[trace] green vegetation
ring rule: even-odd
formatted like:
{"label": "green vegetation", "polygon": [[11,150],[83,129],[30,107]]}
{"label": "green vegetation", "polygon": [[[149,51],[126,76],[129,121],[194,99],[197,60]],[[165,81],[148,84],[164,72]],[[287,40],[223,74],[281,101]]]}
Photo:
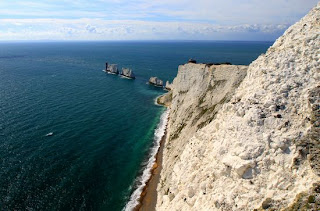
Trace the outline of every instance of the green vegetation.
{"label": "green vegetation", "polygon": [[178,138],[182,130],[186,125],[185,123],[184,123],[180,125],[174,133],[170,134],[169,141],[170,139],[170,141]]}
{"label": "green vegetation", "polygon": [[301,159],[305,159],[308,157],[309,162],[312,169],[319,177],[320,175],[320,146],[319,142],[320,124],[320,107],[317,103],[317,99],[319,99],[320,97],[320,86],[319,86],[309,92],[309,102],[311,106],[312,109],[311,114],[309,118],[311,125],[311,129],[306,136],[301,139],[297,140],[294,141],[295,145],[301,149],[299,150]]}
{"label": "green vegetation", "polygon": [[171,105],[170,104],[172,101],[172,91],[171,91],[167,93],[158,97],[156,100],[157,104],[165,106]]}
{"label": "green vegetation", "polygon": [[214,105],[211,107],[207,108],[199,107],[200,111],[198,115],[194,118],[192,124],[196,124],[202,116],[206,114],[207,113],[212,113],[215,109],[217,105],[216,103],[215,105]]}
{"label": "green vegetation", "polygon": [[299,210],[303,211],[314,210],[319,210],[320,206],[320,202],[316,200],[316,197],[312,194],[308,194],[304,192],[297,195],[295,200],[293,204],[283,210],[286,211],[294,211]]}
{"label": "green vegetation", "polygon": [[199,106],[206,101],[204,100],[206,95],[206,91],[199,99],[198,102],[198,106]]}
{"label": "green vegetation", "polygon": [[163,105],[163,104],[160,99],[161,98],[164,96],[159,96],[157,99],[157,104],[162,105]]}
{"label": "green vegetation", "polygon": [[315,203],[316,201],[315,200],[315,196],[314,195],[310,195],[308,198],[308,203]]}
{"label": "green vegetation", "polygon": [[213,86],[210,82],[207,89],[204,93],[199,99],[199,103],[198,101],[199,106],[203,103],[205,102],[205,98],[207,94],[208,93],[216,89],[218,88],[216,87],[223,86],[227,83],[227,80],[215,80]]}
{"label": "green vegetation", "polygon": [[208,88],[207,91],[212,91],[212,90],[217,88],[219,86],[224,86],[227,82],[227,80],[223,79],[225,80],[218,80],[214,81],[214,85],[212,86],[210,83]]}
{"label": "green vegetation", "polygon": [[215,117],[218,111],[216,108],[218,107],[216,106],[222,105],[230,100],[230,98],[226,96],[225,97],[221,99],[219,103],[215,104],[212,106],[207,108],[201,107],[200,106],[201,105],[199,101],[199,106],[198,108],[201,109],[201,110],[197,116],[193,119],[192,124],[197,124],[200,118],[206,114],[207,116],[206,120],[202,122],[197,125],[197,129],[201,129],[202,128],[211,122]]}
{"label": "green vegetation", "polygon": [[185,94],[189,91],[187,90],[185,91],[180,91],[178,92],[181,96],[181,94]]}

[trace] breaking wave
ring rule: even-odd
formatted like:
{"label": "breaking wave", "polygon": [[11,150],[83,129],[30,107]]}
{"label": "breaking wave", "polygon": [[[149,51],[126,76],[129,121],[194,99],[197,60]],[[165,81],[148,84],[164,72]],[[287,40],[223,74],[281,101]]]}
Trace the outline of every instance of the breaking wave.
{"label": "breaking wave", "polygon": [[143,171],[142,175],[137,178],[135,182],[139,186],[134,191],[131,196],[129,201],[125,207],[124,210],[126,211],[130,211],[134,209],[139,203],[140,197],[143,190],[151,176],[152,172],[151,171],[154,164],[156,160],[156,155],[159,149],[161,140],[165,133],[166,128],[168,120],[169,109],[168,109],[160,116],[160,121],[154,133],[154,144],[150,152],[146,167]]}

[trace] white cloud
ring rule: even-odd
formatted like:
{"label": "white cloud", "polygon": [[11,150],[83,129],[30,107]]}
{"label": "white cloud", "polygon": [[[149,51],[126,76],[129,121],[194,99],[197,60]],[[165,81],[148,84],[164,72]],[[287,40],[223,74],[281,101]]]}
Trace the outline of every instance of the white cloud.
{"label": "white cloud", "polygon": [[256,0],[229,0],[225,1],[217,0],[151,0],[90,0],[75,0],[71,1],[61,0],[51,1],[47,0],[37,1],[32,1],[28,0],[22,1],[12,0],[10,1],[0,1],[0,17],[8,18],[18,16],[25,18],[41,17],[42,18],[91,18],[116,19],[147,20],[156,18],[160,20],[181,20],[209,22],[213,22],[221,24],[244,24],[249,23],[251,24],[292,23],[308,12],[319,0],[270,0],[266,1]]}
{"label": "white cloud", "polygon": [[84,0],[75,0],[71,1],[63,0],[22,1],[14,0],[0,0],[0,40],[17,39],[49,39],[53,40],[62,39],[92,39],[96,40],[149,39],[243,39],[271,40],[276,38],[290,25],[297,21],[304,15],[316,4],[318,0],[270,0],[266,1],[256,0],[230,0],[226,1],[216,0],[130,0],[94,0],[90,1]]}
{"label": "white cloud", "polygon": [[[53,40],[62,39],[89,40],[121,40],[128,39],[132,40],[137,39],[200,39],[223,39],[225,34],[250,33],[265,34],[271,36],[275,33],[280,33],[288,26],[280,25],[269,25],[247,24],[232,26],[226,26],[203,23],[175,22],[144,21],[130,20],[113,20],[91,19],[7,19],[3,19],[0,24],[0,40],[20,39],[24,40],[35,39],[49,39]],[[234,39],[238,37],[234,36]]]}

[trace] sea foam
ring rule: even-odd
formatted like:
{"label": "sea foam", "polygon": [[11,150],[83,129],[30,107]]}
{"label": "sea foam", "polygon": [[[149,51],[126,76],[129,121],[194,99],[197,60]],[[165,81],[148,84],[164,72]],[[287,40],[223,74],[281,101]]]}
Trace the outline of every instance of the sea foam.
{"label": "sea foam", "polygon": [[124,210],[126,211],[130,211],[134,209],[139,203],[140,197],[143,190],[151,176],[152,172],[151,171],[154,164],[156,160],[156,155],[160,147],[160,143],[162,138],[165,134],[165,132],[168,120],[169,109],[168,109],[160,116],[160,121],[154,133],[154,144],[151,150],[150,151],[149,158],[146,166],[141,176],[138,177],[135,182],[139,186],[134,191],[131,196],[129,201],[125,207]]}

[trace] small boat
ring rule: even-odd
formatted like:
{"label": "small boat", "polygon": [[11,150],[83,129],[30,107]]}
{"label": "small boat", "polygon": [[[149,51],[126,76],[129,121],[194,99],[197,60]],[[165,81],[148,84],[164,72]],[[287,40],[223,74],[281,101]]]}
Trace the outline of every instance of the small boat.
{"label": "small boat", "polygon": [[45,135],[46,136],[52,136],[53,134],[53,132],[51,132]]}

